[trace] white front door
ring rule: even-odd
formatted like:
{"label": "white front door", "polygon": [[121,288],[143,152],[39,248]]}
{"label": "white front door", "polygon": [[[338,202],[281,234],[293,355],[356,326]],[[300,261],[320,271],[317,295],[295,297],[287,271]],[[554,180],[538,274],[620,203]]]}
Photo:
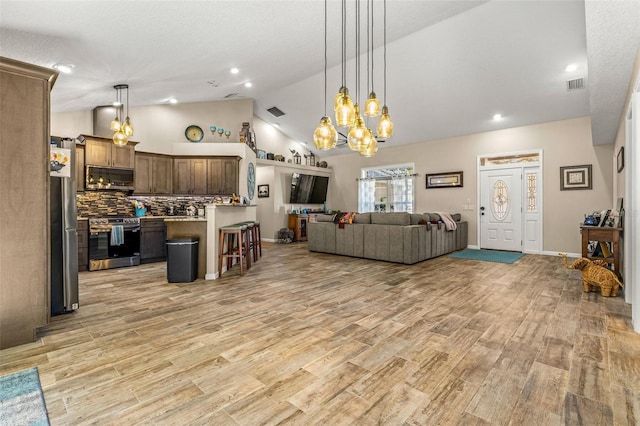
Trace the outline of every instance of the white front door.
{"label": "white front door", "polygon": [[514,168],[486,170],[480,172],[481,181],[480,190],[480,248],[522,252],[522,167]]}

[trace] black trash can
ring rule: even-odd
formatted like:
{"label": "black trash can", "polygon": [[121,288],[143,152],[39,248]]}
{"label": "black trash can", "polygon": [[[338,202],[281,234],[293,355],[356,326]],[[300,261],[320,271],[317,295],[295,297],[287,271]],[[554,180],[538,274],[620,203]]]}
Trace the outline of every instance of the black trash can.
{"label": "black trash can", "polygon": [[167,278],[169,283],[177,283],[192,282],[197,279],[198,267],[198,251],[199,237],[185,236],[183,237],[177,237],[166,240],[167,248]]}

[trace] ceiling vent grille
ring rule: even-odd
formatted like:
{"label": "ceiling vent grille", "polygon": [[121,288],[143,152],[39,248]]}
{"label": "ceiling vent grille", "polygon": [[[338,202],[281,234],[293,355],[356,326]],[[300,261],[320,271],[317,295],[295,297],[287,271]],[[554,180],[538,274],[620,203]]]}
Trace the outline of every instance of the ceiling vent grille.
{"label": "ceiling vent grille", "polygon": [[565,83],[567,83],[567,91],[572,91],[577,90],[584,89],[584,78],[578,78],[576,79],[569,80]]}
{"label": "ceiling vent grille", "polygon": [[276,117],[280,117],[286,114],[278,108],[274,106],[266,110]]}
{"label": "ceiling vent grille", "polygon": [[230,93],[225,96],[224,95],[224,99],[228,99],[234,97],[238,95],[238,93]]}

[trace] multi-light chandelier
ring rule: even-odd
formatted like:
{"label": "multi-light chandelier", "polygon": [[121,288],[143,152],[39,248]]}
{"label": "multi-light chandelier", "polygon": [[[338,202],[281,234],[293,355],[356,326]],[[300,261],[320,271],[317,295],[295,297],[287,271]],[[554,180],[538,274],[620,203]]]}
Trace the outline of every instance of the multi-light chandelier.
{"label": "multi-light chandelier", "polygon": [[[133,135],[134,129],[130,121],[129,114],[129,89],[127,84],[119,84],[114,86],[116,93],[116,101],[112,104],[116,109],[116,116],[112,122],[111,121],[110,129],[115,132],[113,136],[113,143],[121,147],[127,145],[129,137]],[[123,111],[122,96],[122,91],[126,89],[126,113],[124,121],[121,120]]]}
{"label": "multi-light chandelier", "polygon": [[[361,156],[369,157],[374,156],[378,150],[378,141],[389,139],[393,132],[393,126],[386,103],[386,0],[383,1],[384,9],[383,41],[384,51],[384,106],[380,110],[380,102],[377,98],[373,86],[373,36],[374,32],[373,23],[373,0],[367,0],[367,88],[369,92],[369,96],[365,103],[364,114],[367,118],[367,123],[361,114],[359,105],[360,87],[360,0],[355,0],[355,59],[356,65],[355,102],[351,99],[346,84],[346,4],[346,0],[342,0],[341,22],[342,32],[342,84],[334,100],[334,108],[336,125],[342,127],[348,127],[347,142],[350,149],[359,152]],[[337,132],[326,112],[327,84],[327,0],[325,0],[324,21],[324,79],[325,113],[314,133],[314,143],[319,150],[328,150],[334,148],[337,143]],[[377,125],[377,136],[368,126],[368,119],[380,116]]]}

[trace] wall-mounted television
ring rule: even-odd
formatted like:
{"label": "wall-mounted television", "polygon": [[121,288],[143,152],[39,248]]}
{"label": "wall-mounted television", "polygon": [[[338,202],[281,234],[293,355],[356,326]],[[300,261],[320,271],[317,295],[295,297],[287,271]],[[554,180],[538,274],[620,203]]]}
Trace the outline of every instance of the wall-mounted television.
{"label": "wall-mounted television", "polygon": [[300,173],[293,173],[292,178],[290,201],[289,202],[293,204],[322,204],[326,202],[326,198],[329,178],[324,176],[309,175]]}

